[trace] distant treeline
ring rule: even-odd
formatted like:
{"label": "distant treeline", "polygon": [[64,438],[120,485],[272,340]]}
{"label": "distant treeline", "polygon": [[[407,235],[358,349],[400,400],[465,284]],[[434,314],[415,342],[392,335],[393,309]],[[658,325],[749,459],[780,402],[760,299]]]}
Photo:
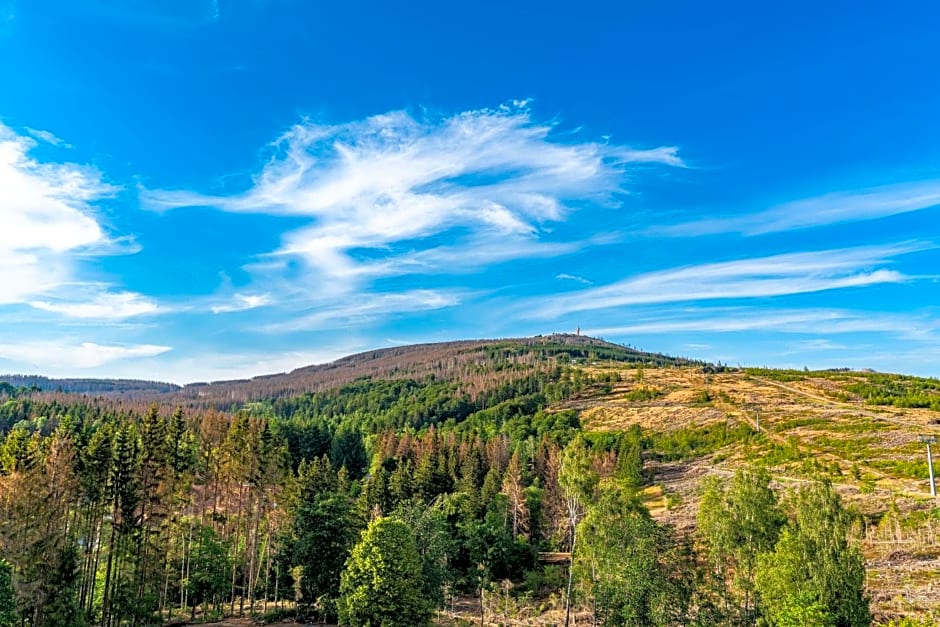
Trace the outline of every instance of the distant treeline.
{"label": "distant treeline", "polygon": [[[101,379],[67,378],[59,379],[33,375],[0,375],[0,382],[5,383],[15,388],[31,388],[43,391],[84,394],[120,394],[145,392],[158,393],[169,393],[179,391],[181,387],[174,384],[161,382],[129,379]],[[0,388],[0,392],[5,390],[9,393],[9,388]]]}

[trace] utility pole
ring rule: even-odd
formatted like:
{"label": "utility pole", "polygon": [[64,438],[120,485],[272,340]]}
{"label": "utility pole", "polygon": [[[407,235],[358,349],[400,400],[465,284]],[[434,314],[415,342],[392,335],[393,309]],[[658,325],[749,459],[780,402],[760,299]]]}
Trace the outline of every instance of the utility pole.
{"label": "utility pole", "polygon": [[931,496],[936,498],[936,486],[933,468],[931,446],[931,444],[938,442],[936,436],[920,436],[918,441],[925,443],[927,448],[927,455],[930,486]]}

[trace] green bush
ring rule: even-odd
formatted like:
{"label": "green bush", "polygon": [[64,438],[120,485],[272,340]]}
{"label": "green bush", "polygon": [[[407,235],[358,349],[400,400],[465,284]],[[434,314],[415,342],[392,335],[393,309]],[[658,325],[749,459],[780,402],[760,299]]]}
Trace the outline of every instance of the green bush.
{"label": "green bush", "polygon": [[633,402],[639,402],[653,400],[663,395],[662,391],[658,389],[649,387],[639,387],[626,394],[626,400]]}
{"label": "green bush", "polygon": [[362,539],[354,548],[341,578],[339,607],[340,623],[352,627],[407,627],[428,624],[433,612],[432,604],[423,593],[422,568],[412,531],[404,522],[391,518],[378,518],[372,522],[363,534]]}

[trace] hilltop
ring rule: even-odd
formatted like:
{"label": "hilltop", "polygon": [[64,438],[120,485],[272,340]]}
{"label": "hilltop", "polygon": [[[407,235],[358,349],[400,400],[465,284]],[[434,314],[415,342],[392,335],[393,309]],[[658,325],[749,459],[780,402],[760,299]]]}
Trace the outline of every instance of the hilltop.
{"label": "hilltop", "polygon": [[490,380],[511,378],[532,369],[543,369],[556,363],[583,363],[601,361],[667,366],[697,364],[693,360],[642,351],[591,337],[573,334],[552,334],[525,338],[466,340],[398,346],[371,350],[347,356],[325,364],[309,365],[284,373],[263,374],[247,379],[195,382],[184,385],[145,380],[97,378],[53,378],[37,375],[0,375],[0,382],[14,387],[69,394],[85,394],[149,402],[177,402],[187,406],[229,408],[234,404],[285,397],[337,388],[361,378],[391,379],[436,377],[440,379],[461,381],[473,389],[484,389]]}
{"label": "hilltop", "polygon": [[495,380],[507,380],[532,370],[540,370],[558,363],[583,363],[601,361],[668,366],[698,363],[691,360],[638,350],[599,339],[575,334],[553,334],[526,338],[468,340],[400,346],[367,351],[344,357],[328,364],[306,366],[289,372],[255,377],[251,379],[188,384],[173,394],[185,402],[224,407],[254,400],[287,397],[299,394],[333,389],[362,378],[387,379],[422,379],[429,377],[463,382],[473,391],[482,390]]}

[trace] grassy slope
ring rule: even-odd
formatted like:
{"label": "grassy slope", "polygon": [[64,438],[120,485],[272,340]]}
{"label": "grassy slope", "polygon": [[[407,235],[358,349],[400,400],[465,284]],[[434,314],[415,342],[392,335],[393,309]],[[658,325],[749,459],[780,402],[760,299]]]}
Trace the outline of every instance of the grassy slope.
{"label": "grassy slope", "polygon": [[[940,436],[940,413],[929,409],[873,405],[865,400],[903,404],[932,393],[933,381],[853,372],[823,372],[745,371],[705,374],[698,368],[634,368],[621,364],[586,366],[595,374],[619,370],[622,380],[607,391],[599,387],[564,406],[579,409],[586,430],[619,430],[637,423],[650,433],[654,452],[647,465],[652,470],[654,486],[646,491],[654,514],[687,530],[694,526],[700,480],[709,474],[728,475],[743,464],[765,464],[782,488],[822,475],[830,478],[848,502],[864,515],[863,547],[868,563],[869,585],[875,611],[882,616],[933,613],[940,618],[940,515],[929,495],[924,445],[916,437],[928,433]],[[871,386],[892,388],[894,396],[876,398]],[[759,412],[762,434],[754,433]]]}

